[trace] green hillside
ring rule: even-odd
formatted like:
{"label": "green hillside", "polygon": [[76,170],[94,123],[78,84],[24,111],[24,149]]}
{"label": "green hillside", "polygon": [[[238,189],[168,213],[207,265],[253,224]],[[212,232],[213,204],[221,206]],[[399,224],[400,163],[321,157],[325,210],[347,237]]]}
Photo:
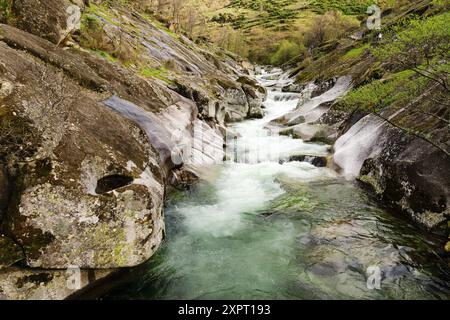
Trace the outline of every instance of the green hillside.
{"label": "green hillside", "polygon": [[[231,0],[220,9],[206,13],[209,20],[210,36],[213,41],[226,48],[239,54],[246,56],[251,60],[258,63],[267,63],[278,64],[282,62],[276,56],[292,57],[303,51],[305,47],[313,47],[323,40],[327,41],[338,38],[350,31],[359,27],[361,21],[365,19],[367,8],[371,5],[376,4],[383,8],[391,7],[399,3],[395,1],[349,0],[344,1],[328,0],[324,1],[310,0]],[[314,40],[317,26],[325,29],[323,39]],[[281,49],[290,51],[286,54],[277,52]]]}

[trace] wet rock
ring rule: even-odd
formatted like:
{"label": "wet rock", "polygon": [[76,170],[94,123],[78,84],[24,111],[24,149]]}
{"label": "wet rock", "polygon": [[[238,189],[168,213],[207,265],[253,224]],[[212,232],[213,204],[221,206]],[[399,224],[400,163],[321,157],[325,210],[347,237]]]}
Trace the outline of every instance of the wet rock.
{"label": "wet rock", "polygon": [[354,220],[348,221],[335,221],[313,227],[311,234],[312,238],[308,245],[307,252],[309,261],[316,262],[309,270],[312,274],[332,276],[344,271],[347,276],[349,271],[354,271],[360,274],[366,274],[369,266],[380,266],[382,278],[384,282],[391,282],[396,281],[400,278],[409,277],[413,276],[415,269],[408,265],[410,252],[415,249],[385,243],[382,239],[375,240],[370,238],[370,232],[366,226],[360,224]]}
{"label": "wet rock", "polygon": [[320,81],[315,83],[316,87],[312,90],[311,94],[311,98],[313,98],[321,95],[328,91],[334,87],[338,79],[337,76],[326,81]]}
{"label": "wet rock", "polygon": [[357,241],[361,237],[368,236],[370,232],[367,229],[353,221],[343,220],[337,220],[325,225],[316,226],[313,230],[312,233],[318,243],[332,243],[338,246],[341,246],[346,243],[351,243]]}
{"label": "wet rock", "polygon": [[288,94],[280,94],[275,96],[274,99],[276,102],[285,101],[289,101],[298,99],[298,95],[296,94],[290,93],[286,93]]}
{"label": "wet rock", "polygon": [[[297,108],[291,112],[273,121],[290,126],[298,125],[304,123],[313,124],[320,120],[321,117],[329,111],[335,100],[345,94],[349,89],[351,85],[351,77],[344,76],[337,79],[332,87],[321,95],[314,97],[309,97],[309,93],[304,92],[305,96],[300,98]],[[315,88],[315,85],[310,88]]]}
{"label": "wet rock", "polygon": [[[345,176],[350,179],[358,176],[363,164],[365,160],[371,158],[373,153],[378,151],[377,145],[386,143],[386,138],[381,141],[379,139],[380,135],[384,128],[388,129],[388,126],[380,119],[373,115],[369,115],[350,128],[350,130],[348,131],[337,140],[334,146],[335,151],[334,156],[334,162],[341,167]],[[368,139],[371,143],[367,143]]]}
{"label": "wet rock", "polygon": [[289,135],[296,139],[301,139],[306,142],[317,142],[330,143],[333,141],[330,137],[333,133],[332,128],[328,126],[319,124],[306,124],[302,123],[304,124],[299,124],[289,128],[281,131],[280,134],[285,135]]}
{"label": "wet rock", "polygon": [[195,173],[188,170],[179,169],[172,172],[172,176],[171,185],[178,189],[184,190],[188,189],[197,182],[199,181],[199,178]]}
{"label": "wet rock", "polygon": [[226,92],[225,98],[225,102],[227,106],[225,118],[226,122],[235,122],[240,121],[246,118],[249,113],[250,109],[245,92],[240,88],[229,88]]}
{"label": "wet rock", "polygon": [[195,102],[201,119],[209,119],[213,120],[219,124],[223,124],[226,122],[232,122],[241,121],[248,118],[261,118],[264,114],[262,108],[262,104],[266,97],[266,92],[260,89],[254,80],[246,77],[240,77],[236,83],[230,80],[221,79],[218,83],[218,88],[211,84],[210,89],[216,92],[214,96],[206,90],[194,83],[189,83],[177,81],[169,87],[185,97]]}
{"label": "wet rock", "polygon": [[286,86],[282,88],[282,92],[290,92],[299,93],[303,92],[306,87],[306,85],[304,84],[298,84],[294,83]]}
{"label": "wet rock", "polygon": [[249,109],[247,117],[249,119],[260,119],[264,117],[264,112],[262,109],[262,104],[265,98],[262,94],[257,92],[254,88],[250,86],[245,84],[242,88],[247,97],[247,101],[248,103]]}
{"label": "wet rock", "polygon": [[301,162],[307,162],[317,167],[326,167],[328,163],[328,161],[327,157],[321,156],[298,155],[294,155],[289,158],[289,162],[292,162],[296,161]]}
{"label": "wet rock", "polygon": [[399,279],[409,275],[411,272],[410,268],[408,266],[401,264],[397,264],[389,266],[384,266],[381,271],[382,271],[383,278],[389,281],[391,281]]}
{"label": "wet rock", "polygon": [[445,216],[449,210],[450,170],[449,166],[450,162],[449,156],[433,145],[424,140],[409,134],[373,115],[369,115],[362,119],[336,142],[334,160],[348,177],[356,177],[371,188],[378,197],[387,205],[401,210],[419,224],[430,230],[445,222]]}

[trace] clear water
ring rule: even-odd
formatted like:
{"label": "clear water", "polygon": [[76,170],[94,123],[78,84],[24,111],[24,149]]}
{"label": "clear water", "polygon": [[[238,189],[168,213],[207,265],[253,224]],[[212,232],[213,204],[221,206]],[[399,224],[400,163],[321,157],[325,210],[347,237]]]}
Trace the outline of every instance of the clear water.
{"label": "clear water", "polygon": [[[174,193],[168,198],[166,211],[167,239],[160,251],[146,264],[133,270],[121,284],[102,297],[108,299],[422,299],[450,299],[450,273],[447,261],[439,254],[443,239],[422,234],[407,221],[377,207],[359,187],[327,168],[317,168],[306,162],[279,162],[279,158],[300,154],[327,155],[328,146],[306,143],[286,137],[274,137],[265,127],[268,122],[294,109],[298,100],[280,99],[281,92],[271,91],[266,106],[267,116],[263,119],[241,123],[233,127],[240,139],[228,149],[238,154],[245,163],[231,161],[210,170],[208,179],[190,191]],[[374,269],[381,271],[380,290],[366,285]]]}

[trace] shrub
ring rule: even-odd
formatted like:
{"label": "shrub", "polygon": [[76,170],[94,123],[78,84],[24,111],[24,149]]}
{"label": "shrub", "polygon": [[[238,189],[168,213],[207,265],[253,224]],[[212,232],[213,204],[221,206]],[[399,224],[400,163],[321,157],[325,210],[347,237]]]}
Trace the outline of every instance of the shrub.
{"label": "shrub", "polygon": [[304,38],[304,45],[310,48],[315,48],[328,41],[335,40],[347,34],[351,30],[356,28],[359,26],[359,22],[350,17],[344,16],[341,12],[337,11],[330,11],[322,15],[316,16],[313,20],[312,27],[305,33]]}
{"label": "shrub", "polygon": [[12,0],[0,0],[0,23],[7,23],[9,19],[10,17],[11,19],[12,14],[11,10]]}
{"label": "shrub", "polygon": [[389,63],[394,70],[400,70],[409,69],[414,71],[422,76],[433,80],[441,85],[448,91],[450,91],[448,63],[450,59],[450,29],[447,24],[450,20],[450,13],[447,12],[443,14],[424,19],[416,18],[411,19],[407,24],[394,27],[388,31],[388,35],[381,46],[373,50],[373,54],[381,61]]}
{"label": "shrub", "polygon": [[281,42],[278,46],[276,51],[271,55],[270,59],[270,63],[274,65],[281,65],[288,62],[304,53],[305,53],[305,49],[303,45],[299,44],[287,39],[281,41]]}
{"label": "shrub", "polygon": [[350,50],[342,57],[345,59],[354,59],[359,57],[366,52],[366,51],[371,47],[367,44],[364,45]]}
{"label": "shrub", "polygon": [[347,15],[360,15],[366,13],[367,9],[370,5],[377,4],[384,7],[391,7],[396,4],[396,0],[310,0],[309,6],[313,9],[321,13],[331,9],[334,10],[338,10]]}
{"label": "shrub", "polygon": [[411,96],[417,96],[424,86],[426,79],[414,77],[415,73],[412,71],[408,70],[394,74],[387,78],[382,80],[377,80],[353,90],[338,103],[339,108],[347,111],[351,111],[358,109],[376,113],[387,107],[395,105],[405,105],[411,100]]}

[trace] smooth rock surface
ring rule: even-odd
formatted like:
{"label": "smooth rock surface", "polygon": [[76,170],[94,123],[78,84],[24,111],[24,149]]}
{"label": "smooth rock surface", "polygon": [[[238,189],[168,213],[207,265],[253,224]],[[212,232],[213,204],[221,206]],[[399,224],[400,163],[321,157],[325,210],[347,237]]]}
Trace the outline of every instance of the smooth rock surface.
{"label": "smooth rock surface", "polygon": [[46,39],[56,44],[69,35],[68,32],[73,31],[68,29],[67,21],[70,15],[67,9],[75,4],[73,2],[66,0],[54,0],[50,1],[44,0],[14,0],[13,11],[16,23],[19,28]]}
{"label": "smooth rock surface", "polygon": [[436,147],[424,140],[406,133],[374,115],[367,115],[336,141],[335,147],[334,161],[348,178],[357,178],[370,186],[383,202],[393,207],[402,209],[415,221],[430,230],[445,222],[449,209],[448,199],[450,198],[450,158]]}

